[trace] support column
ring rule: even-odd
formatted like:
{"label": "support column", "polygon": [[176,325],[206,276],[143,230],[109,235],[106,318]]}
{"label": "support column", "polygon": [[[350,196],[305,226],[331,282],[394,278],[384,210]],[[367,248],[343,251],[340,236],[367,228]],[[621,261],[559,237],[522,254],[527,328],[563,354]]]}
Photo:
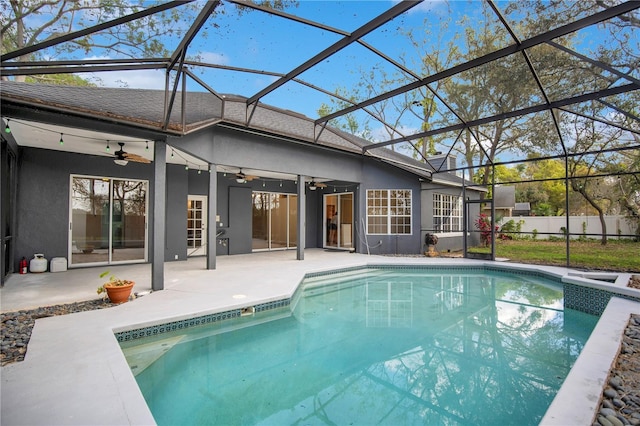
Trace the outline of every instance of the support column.
{"label": "support column", "polygon": [[[5,197],[9,194],[4,194],[5,185],[0,185],[0,227],[2,234],[0,234],[0,287],[4,287],[5,267],[8,273],[13,273],[13,267],[9,266],[8,269],[5,265],[5,261],[6,255],[5,251],[9,244],[15,244],[15,241],[5,242],[5,233],[8,228],[10,231],[10,235],[14,235],[14,230],[12,226],[7,227],[6,222],[8,219],[4,203]],[[5,174],[7,174],[7,181],[12,182],[8,175],[8,168],[4,168],[7,163],[7,157],[8,143],[2,143],[0,150],[0,181],[4,183],[5,181]],[[7,124],[2,120],[2,128],[4,129]],[[14,261],[13,256],[10,256],[9,262],[13,263]],[[9,187],[9,191],[13,190]]]}
{"label": "support column", "polygon": [[164,266],[166,231],[166,178],[167,174],[166,159],[166,152],[167,146],[165,141],[154,141],[154,164],[153,203],[153,224],[152,233],[153,237],[152,264],[152,291],[164,290]]}
{"label": "support column", "polygon": [[570,259],[570,240],[569,235],[570,229],[570,213],[569,190],[569,168],[568,157],[565,152],[564,160],[565,162],[565,213],[566,221],[565,249],[566,261],[566,267],[569,268],[571,264]]}
{"label": "support column", "polygon": [[208,224],[207,229],[207,269],[216,269],[217,233],[218,223],[216,219],[217,213],[217,179],[216,164],[209,164],[208,200],[208,216],[206,220]]}
{"label": "support column", "polygon": [[304,253],[306,242],[306,215],[305,180],[305,176],[298,175],[297,179],[298,179],[297,208],[298,211],[297,216],[297,260],[304,260]]}

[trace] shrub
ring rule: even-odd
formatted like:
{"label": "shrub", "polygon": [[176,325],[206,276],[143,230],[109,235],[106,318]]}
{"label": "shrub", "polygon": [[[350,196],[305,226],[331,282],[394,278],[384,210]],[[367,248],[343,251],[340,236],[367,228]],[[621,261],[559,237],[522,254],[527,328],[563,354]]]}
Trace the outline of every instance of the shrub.
{"label": "shrub", "polygon": [[525,223],[523,219],[517,222],[512,219],[503,224],[501,228],[499,237],[504,240],[509,239],[520,239],[520,237],[522,226]]}
{"label": "shrub", "polygon": [[[484,214],[480,214],[479,218],[475,221],[474,225],[480,232],[482,245],[486,247],[491,243],[491,234],[492,236],[491,227],[491,221],[489,217]],[[499,228],[498,226],[495,226],[495,231],[497,232]]]}

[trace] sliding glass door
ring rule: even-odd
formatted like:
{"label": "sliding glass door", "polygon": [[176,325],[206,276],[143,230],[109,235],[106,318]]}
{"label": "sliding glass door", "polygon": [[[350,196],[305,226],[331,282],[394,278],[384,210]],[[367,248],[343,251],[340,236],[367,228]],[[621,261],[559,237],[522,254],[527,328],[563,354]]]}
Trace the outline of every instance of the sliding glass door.
{"label": "sliding glass door", "polygon": [[354,230],[353,223],[354,219],[353,212],[353,193],[339,193],[341,194],[324,195],[324,222],[325,226],[324,239],[324,246],[330,248],[351,249],[353,246],[353,234]]}
{"label": "sliding glass door", "polygon": [[296,247],[297,235],[297,195],[265,192],[252,192],[252,248],[254,251],[259,250],[271,250],[292,248]]}
{"label": "sliding glass door", "polygon": [[146,220],[148,181],[126,180],[99,177],[71,176],[69,253],[70,265],[107,264],[147,261],[147,225]]}

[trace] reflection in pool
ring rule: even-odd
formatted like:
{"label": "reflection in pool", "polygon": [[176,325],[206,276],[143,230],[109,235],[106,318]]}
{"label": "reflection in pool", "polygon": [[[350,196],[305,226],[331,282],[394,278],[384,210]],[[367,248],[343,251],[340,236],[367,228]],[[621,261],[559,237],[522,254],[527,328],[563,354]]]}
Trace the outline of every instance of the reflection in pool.
{"label": "reflection in pool", "polygon": [[538,424],[595,326],[598,317],[563,308],[562,286],[550,280],[509,274],[439,269],[367,269],[355,274],[332,275],[306,279],[293,313],[288,308],[151,338],[122,343],[123,349],[157,424],[474,424]]}

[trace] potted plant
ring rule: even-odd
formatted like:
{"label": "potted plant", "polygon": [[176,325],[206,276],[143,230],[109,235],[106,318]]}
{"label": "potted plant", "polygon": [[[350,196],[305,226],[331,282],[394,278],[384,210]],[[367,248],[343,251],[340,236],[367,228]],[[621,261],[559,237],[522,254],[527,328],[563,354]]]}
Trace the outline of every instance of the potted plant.
{"label": "potted plant", "polygon": [[[98,287],[97,292],[99,294],[105,293],[111,302],[117,304],[127,302],[129,298],[132,289],[134,285],[134,281],[128,280],[120,279],[113,275],[110,275],[109,280],[105,283]],[[108,270],[99,275],[101,279],[110,273]]]}

